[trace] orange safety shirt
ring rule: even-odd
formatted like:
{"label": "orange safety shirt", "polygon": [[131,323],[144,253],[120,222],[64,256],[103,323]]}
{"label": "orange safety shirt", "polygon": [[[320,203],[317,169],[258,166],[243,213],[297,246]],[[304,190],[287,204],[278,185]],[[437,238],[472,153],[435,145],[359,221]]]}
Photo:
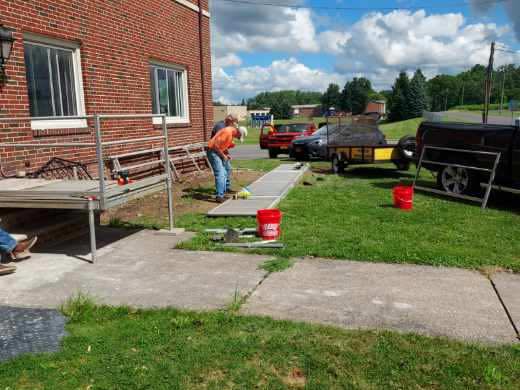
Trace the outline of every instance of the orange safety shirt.
{"label": "orange safety shirt", "polygon": [[219,131],[208,143],[208,148],[212,150],[219,151],[225,154],[229,148],[234,146],[233,142],[233,138],[236,131],[236,127],[228,126]]}

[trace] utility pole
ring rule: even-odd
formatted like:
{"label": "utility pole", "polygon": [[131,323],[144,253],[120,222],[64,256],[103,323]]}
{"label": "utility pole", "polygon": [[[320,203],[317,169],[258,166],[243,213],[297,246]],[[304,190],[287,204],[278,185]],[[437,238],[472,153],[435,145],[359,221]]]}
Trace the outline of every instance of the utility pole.
{"label": "utility pole", "polygon": [[462,107],[464,104],[464,99],[465,89],[465,85],[464,80],[462,86],[461,99],[461,103],[460,103]]}
{"label": "utility pole", "polygon": [[504,100],[504,91],[505,87],[506,71],[504,67],[503,73],[502,88],[500,104],[500,115],[502,112]]}
{"label": "utility pole", "polygon": [[490,101],[492,86],[493,67],[494,63],[495,45],[494,40],[491,44],[491,48],[489,62],[487,70],[487,75],[485,83],[484,103],[483,122],[485,124],[487,124],[489,115]]}

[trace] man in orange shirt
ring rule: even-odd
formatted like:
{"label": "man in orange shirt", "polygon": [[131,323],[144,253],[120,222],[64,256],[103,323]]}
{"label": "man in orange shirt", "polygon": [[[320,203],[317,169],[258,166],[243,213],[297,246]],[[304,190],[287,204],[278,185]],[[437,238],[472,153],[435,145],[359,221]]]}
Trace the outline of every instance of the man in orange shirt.
{"label": "man in orange shirt", "polygon": [[230,186],[231,166],[230,162],[229,149],[234,147],[233,138],[240,139],[242,143],[247,134],[247,129],[244,127],[237,128],[233,126],[229,126],[220,130],[209,142],[207,152],[208,159],[212,167],[215,178],[216,194],[216,200],[219,204],[225,201],[224,195],[231,190]]}

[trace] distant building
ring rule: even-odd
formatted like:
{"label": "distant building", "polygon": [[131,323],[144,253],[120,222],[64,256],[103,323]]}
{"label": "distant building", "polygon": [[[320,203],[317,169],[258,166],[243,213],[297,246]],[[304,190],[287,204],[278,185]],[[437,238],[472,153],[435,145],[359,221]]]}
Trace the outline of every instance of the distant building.
{"label": "distant building", "polygon": [[293,116],[312,117],[321,116],[322,114],[321,105],[319,104],[308,104],[306,105],[295,105],[291,106]]}
{"label": "distant building", "polygon": [[248,110],[248,117],[251,117],[251,115],[268,115],[270,112],[270,108],[263,108],[265,109],[260,109]]}
{"label": "distant building", "polygon": [[386,115],[386,101],[382,100],[373,100],[375,101],[370,101],[367,105],[366,110],[365,108],[365,113],[372,112],[376,112],[384,116]]}
{"label": "distant building", "polygon": [[214,116],[214,122],[222,121],[226,116],[231,114],[236,116],[240,122],[241,121],[246,120],[248,116],[247,106],[233,105],[223,105],[221,106],[215,105],[213,110]]}

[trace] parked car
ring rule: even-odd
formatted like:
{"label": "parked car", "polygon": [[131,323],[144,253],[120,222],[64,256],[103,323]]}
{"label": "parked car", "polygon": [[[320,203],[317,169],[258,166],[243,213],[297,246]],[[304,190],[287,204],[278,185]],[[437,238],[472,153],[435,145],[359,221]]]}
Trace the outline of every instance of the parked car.
{"label": "parked car", "polygon": [[[289,147],[289,156],[298,160],[306,160],[313,158],[325,159],[327,155],[327,125],[321,127],[311,135],[307,136],[301,136],[294,139]],[[329,125],[329,138],[337,127],[337,125]]]}
{"label": "parked car", "polygon": [[296,137],[304,135],[305,136],[313,134],[317,128],[313,123],[288,123],[290,124],[266,125],[263,126],[260,133],[260,147],[263,149],[268,149],[270,158],[276,158],[281,153],[288,153],[290,144]]}
{"label": "parked car", "polygon": [[[421,155],[424,145],[443,148],[486,152],[501,153],[500,161],[497,167],[494,183],[503,190],[520,193],[520,126],[446,123],[423,122],[416,133],[417,151],[417,156]],[[441,162],[449,165],[440,165],[424,162],[423,167],[436,173],[438,186],[446,192],[463,195],[473,192],[479,188],[481,183],[489,182],[489,173],[477,170],[470,169],[466,167],[492,168],[496,156],[474,153],[464,153],[445,150],[427,149],[428,155],[424,158],[428,161]]]}
{"label": "parked car", "polygon": [[292,142],[289,151],[290,156],[297,159],[305,160],[313,158],[327,159],[327,143],[354,146],[371,146],[386,145],[386,140],[384,135],[376,125],[369,125],[357,124],[355,125],[329,125],[327,136],[327,126],[322,127],[312,135],[295,138]]}

